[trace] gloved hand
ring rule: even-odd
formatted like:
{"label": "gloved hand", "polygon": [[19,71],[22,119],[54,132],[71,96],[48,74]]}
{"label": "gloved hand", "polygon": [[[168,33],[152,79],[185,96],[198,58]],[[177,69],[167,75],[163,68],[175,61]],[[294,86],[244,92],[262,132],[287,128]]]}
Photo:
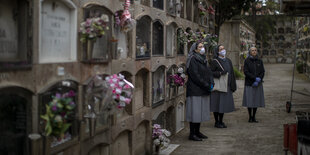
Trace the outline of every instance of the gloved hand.
{"label": "gloved hand", "polygon": [[253,87],[257,87],[258,86],[258,82],[256,80],[252,85]]}
{"label": "gloved hand", "polygon": [[219,73],[222,75],[228,74],[227,73],[227,71],[225,70]]}
{"label": "gloved hand", "polygon": [[212,91],[214,87],[213,83],[212,85],[211,83],[210,90],[211,91]]}
{"label": "gloved hand", "polygon": [[256,77],[256,82],[259,82],[257,83],[261,82],[261,78],[260,77]]}

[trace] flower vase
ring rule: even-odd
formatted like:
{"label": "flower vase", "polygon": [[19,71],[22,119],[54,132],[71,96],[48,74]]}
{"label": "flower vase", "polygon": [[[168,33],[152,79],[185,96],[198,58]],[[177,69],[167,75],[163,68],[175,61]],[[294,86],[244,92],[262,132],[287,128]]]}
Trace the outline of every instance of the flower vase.
{"label": "flower vase", "polygon": [[93,49],[95,41],[91,40],[87,40],[87,60],[91,60],[92,58],[93,53]]}
{"label": "flower vase", "polygon": [[160,152],[160,145],[155,145],[155,154],[159,154]]}

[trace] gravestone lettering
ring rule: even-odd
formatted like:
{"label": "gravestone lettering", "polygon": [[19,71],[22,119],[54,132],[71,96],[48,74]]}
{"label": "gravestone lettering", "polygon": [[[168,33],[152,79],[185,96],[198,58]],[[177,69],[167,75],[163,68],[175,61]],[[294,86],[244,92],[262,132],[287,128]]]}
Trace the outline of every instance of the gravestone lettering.
{"label": "gravestone lettering", "polygon": [[41,15],[42,13],[41,38],[41,54],[40,58],[42,61],[65,60],[63,61],[70,60],[71,56],[71,43],[70,32],[71,22],[70,9],[64,4],[60,2],[56,2],[49,0],[45,0],[42,5],[42,10]]}

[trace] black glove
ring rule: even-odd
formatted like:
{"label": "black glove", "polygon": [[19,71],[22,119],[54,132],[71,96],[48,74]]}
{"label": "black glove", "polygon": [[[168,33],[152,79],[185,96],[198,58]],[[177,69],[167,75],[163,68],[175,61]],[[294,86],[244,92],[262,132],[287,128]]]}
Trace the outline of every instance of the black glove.
{"label": "black glove", "polygon": [[222,75],[228,74],[227,73],[227,71],[225,70],[219,73]]}

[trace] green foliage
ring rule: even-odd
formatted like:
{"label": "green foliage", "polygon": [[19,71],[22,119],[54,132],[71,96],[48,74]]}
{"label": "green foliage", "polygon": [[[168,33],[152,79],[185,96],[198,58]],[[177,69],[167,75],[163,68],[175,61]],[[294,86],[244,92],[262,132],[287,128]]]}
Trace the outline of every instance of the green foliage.
{"label": "green foliage", "polygon": [[239,70],[234,67],[235,68],[233,68],[236,79],[244,79],[244,74],[239,71]]}
{"label": "green foliage", "polygon": [[296,64],[296,68],[298,72],[299,73],[303,73],[303,63],[299,61],[298,60]]}
{"label": "green foliage", "polygon": [[68,93],[64,93],[66,94],[61,95],[57,93],[56,96],[52,96],[53,100],[49,103],[45,105],[46,107],[46,112],[45,114],[40,116],[45,122],[45,132],[46,136],[48,136],[52,135],[58,138],[63,138],[64,135],[67,131],[71,125],[71,122],[70,117],[74,114],[74,110],[76,106],[76,105],[73,101],[72,97],[76,95],[73,93],[75,92],[71,91]]}
{"label": "green foliage", "polygon": [[219,0],[219,2],[217,10],[218,13],[216,14],[217,34],[219,33],[219,29],[222,24],[227,20],[228,20],[237,15],[240,16],[242,11],[247,11],[251,7],[251,3],[255,2],[255,0]]}

